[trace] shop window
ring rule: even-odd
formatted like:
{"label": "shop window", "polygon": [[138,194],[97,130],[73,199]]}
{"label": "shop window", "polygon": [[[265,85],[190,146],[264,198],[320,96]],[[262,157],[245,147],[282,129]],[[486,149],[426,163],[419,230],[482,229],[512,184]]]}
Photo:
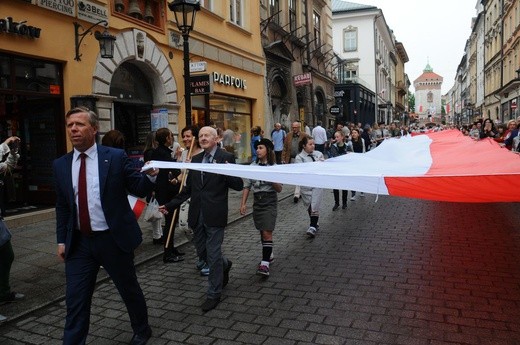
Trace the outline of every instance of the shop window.
{"label": "shop window", "polygon": [[234,133],[234,141],[233,145],[227,145],[227,150],[234,154],[237,163],[249,163],[251,160],[250,136],[251,122],[251,101],[246,99],[222,96],[220,95],[211,95],[209,99],[210,109],[210,121],[218,128],[225,130],[232,130]]}
{"label": "shop window", "polygon": [[14,59],[15,77],[15,89],[22,91],[30,91],[54,94],[61,93],[61,80],[58,65],[35,60],[17,58]]}
{"label": "shop window", "polygon": [[10,65],[9,58],[5,57],[0,57],[0,89],[7,89],[11,88],[11,80]]}
{"label": "shop window", "polygon": [[164,1],[156,0],[113,0],[113,10],[115,14],[119,14],[147,24],[160,28],[162,28],[162,24],[165,14]]}

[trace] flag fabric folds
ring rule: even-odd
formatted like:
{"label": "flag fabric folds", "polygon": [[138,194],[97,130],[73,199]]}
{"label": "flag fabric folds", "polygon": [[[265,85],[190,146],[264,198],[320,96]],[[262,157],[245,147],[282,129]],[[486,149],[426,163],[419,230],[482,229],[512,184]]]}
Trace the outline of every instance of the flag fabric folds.
{"label": "flag fabric folds", "polygon": [[476,141],[455,130],[448,130],[420,135],[386,139],[379,147],[364,154],[352,153],[323,161],[304,164],[291,164],[266,167],[232,164],[200,164],[161,162],[153,161],[143,168],[184,168],[245,178],[289,184],[332,189],[353,190],[367,193],[452,202],[520,202],[520,156],[501,147],[492,138]]}

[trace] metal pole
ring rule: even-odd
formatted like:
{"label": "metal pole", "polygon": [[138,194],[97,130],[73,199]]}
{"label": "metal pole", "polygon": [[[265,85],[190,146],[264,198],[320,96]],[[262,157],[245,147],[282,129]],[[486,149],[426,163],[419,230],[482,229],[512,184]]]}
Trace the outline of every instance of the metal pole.
{"label": "metal pole", "polygon": [[183,48],[184,58],[183,56],[184,64],[184,77],[185,99],[185,118],[186,126],[192,126],[191,115],[191,98],[190,77],[189,60],[190,62],[189,55],[189,42],[188,44],[189,34],[187,33],[182,34],[183,38]]}

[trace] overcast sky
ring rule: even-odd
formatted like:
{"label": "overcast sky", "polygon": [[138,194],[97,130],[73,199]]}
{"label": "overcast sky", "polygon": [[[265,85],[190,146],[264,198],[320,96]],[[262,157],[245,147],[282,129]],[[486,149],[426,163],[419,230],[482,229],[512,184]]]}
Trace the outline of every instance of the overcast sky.
{"label": "overcast sky", "polygon": [[397,41],[402,42],[409,57],[409,62],[405,64],[405,71],[408,75],[413,88],[413,81],[421,75],[428,61],[434,72],[443,77],[442,94],[446,94],[453,85],[457,69],[464,53],[465,44],[471,33],[471,19],[476,16],[476,8],[477,0],[437,0],[433,1],[419,0],[354,0],[349,2],[376,6],[382,10],[388,26],[394,33]]}

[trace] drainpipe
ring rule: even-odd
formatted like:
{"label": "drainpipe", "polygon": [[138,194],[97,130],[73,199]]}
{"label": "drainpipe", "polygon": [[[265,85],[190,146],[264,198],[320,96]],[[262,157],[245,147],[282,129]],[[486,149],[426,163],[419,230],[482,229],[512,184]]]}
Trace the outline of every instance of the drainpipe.
{"label": "drainpipe", "polygon": [[374,45],[374,63],[375,71],[374,69],[375,75],[375,122],[379,122],[379,118],[378,99],[379,90],[378,85],[378,68],[376,60],[377,52],[377,43],[376,26],[376,22],[378,18],[379,14],[374,17],[373,23]]}
{"label": "drainpipe", "polygon": [[[315,107],[314,96],[313,77],[312,72],[311,59],[310,46],[309,41],[310,43],[309,18],[309,11],[307,7],[306,12],[305,21],[306,30],[307,46],[306,53],[308,66],[307,68],[308,70],[311,74],[311,83],[309,84],[310,90],[310,100],[311,106],[310,117],[312,124],[313,128],[316,124]],[[307,2],[307,6],[308,6],[309,2]]]}

